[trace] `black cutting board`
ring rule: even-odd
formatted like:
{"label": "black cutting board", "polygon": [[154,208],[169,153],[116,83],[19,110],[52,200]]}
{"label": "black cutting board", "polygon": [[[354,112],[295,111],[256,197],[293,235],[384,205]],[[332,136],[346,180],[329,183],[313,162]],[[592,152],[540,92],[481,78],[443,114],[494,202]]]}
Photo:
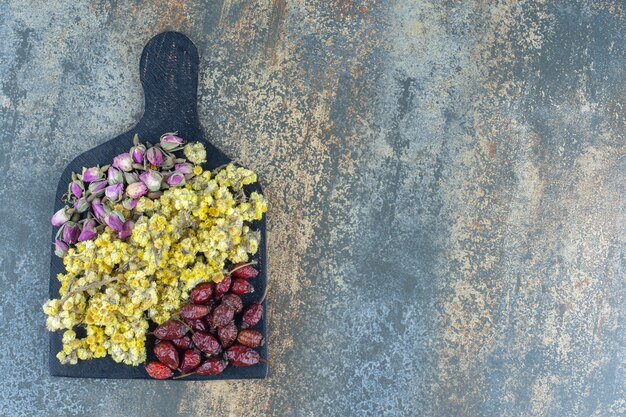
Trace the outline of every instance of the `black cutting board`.
{"label": "black cutting board", "polygon": [[[185,35],[175,32],[164,32],[151,39],[143,50],[140,62],[140,77],[145,97],[145,110],[141,119],[134,128],[76,157],[66,168],[61,176],[57,190],[54,211],[63,207],[62,197],[71,179],[71,172],[81,172],[83,167],[109,164],[115,156],[122,152],[127,152],[132,145],[133,135],[138,134],[142,142],[149,141],[155,144],[164,132],[178,131],[180,136],[188,140],[204,142],[207,150],[207,161],[204,169],[212,169],[232,161],[227,156],[209,142],[198,119],[197,108],[197,93],[199,58],[196,47]],[[149,378],[142,366],[135,367],[116,363],[109,357],[82,361],[75,365],[62,365],[55,356],[62,348],[62,331],[50,333],[49,369],[52,376],[88,378],[105,378],[138,379]],[[266,267],[266,225],[264,219],[251,225],[261,231],[261,239],[258,253],[254,258],[260,271],[259,275],[251,281],[255,287],[255,292],[242,297],[245,305],[260,298],[267,284]],[[267,363],[260,363],[250,367],[229,367],[219,376],[202,376],[194,375],[180,380],[193,380],[266,378],[268,370]],[[60,285],[56,274],[65,272],[62,260],[52,253],[50,271],[50,298],[57,298]],[[264,310],[264,319],[254,328],[262,332],[267,342],[267,329]],[[153,359],[152,348],[154,340],[152,336],[147,337],[148,360]],[[258,350],[262,358],[267,358],[267,343]],[[248,191],[261,191],[260,185],[254,184]],[[58,229],[53,227],[52,234],[53,239]]]}

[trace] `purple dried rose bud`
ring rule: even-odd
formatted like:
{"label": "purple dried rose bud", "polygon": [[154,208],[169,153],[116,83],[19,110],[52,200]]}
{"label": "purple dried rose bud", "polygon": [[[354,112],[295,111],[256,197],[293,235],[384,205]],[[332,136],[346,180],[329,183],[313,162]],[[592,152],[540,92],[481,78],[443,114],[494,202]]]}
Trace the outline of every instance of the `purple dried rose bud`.
{"label": "purple dried rose bud", "polygon": [[131,198],[137,199],[144,195],[148,192],[148,189],[146,185],[142,182],[137,182],[131,184],[127,186],[126,190],[126,194]]}
{"label": "purple dried rose bud", "polygon": [[83,181],[87,183],[96,180],[100,179],[103,175],[99,167],[92,167],[90,168],[83,168],[82,177],[81,175],[82,181]]}
{"label": "purple dried rose bud", "polygon": [[137,204],[137,199],[127,198],[122,202],[123,207],[129,210],[130,210],[134,209]]}
{"label": "purple dried rose bud", "polygon": [[131,235],[134,224],[132,221],[128,220],[123,225],[122,230],[118,232],[118,237],[123,240],[124,239]]}
{"label": "purple dried rose bud", "polygon": [[121,184],[116,184],[110,185],[106,187],[105,194],[108,199],[115,202],[120,200],[122,197],[124,193],[124,184],[119,183]]}
{"label": "purple dried rose bud", "polygon": [[122,214],[117,211],[112,211],[111,213],[107,215],[105,219],[105,223],[115,231],[119,233],[119,232],[123,230],[123,228],[125,220]]}
{"label": "purple dried rose bud", "polygon": [[172,151],[178,149],[184,143],[183,139],[171,133],[165,133],[160,139],[161,147],[167,151]]}
{"label": "purple dried rose bud", "polygon": [[88,210],[90,206],[90,205],[86,198],[85,197],[81,197],[74,202],[74,207],[78,213],[82,213]]}
{"label": "purple dried rose bud", "polygon": [[124,182],[124,176],[122,172],[118,169],[112,166],[108,168],[107,176],[108,182],[110,185],[115,184],[119,184]]}
{"label": "purple dried rose bud", "polygon": [[82,241],[91,240],[95,238],[97,234],[96,228],[96,224],[95,220],[91,219],[89,219],[84,222],[81,233],[78,237],[78,241]]}
{"label": "purple dried rose bud", "polygon": [[169,175],[167,179],[167,181],[168,185],[173,186],[180,186],[185,184],[185,177],[182,173],[175,171]]}
{"label": "purple dried rose bud", "polygon": [[112,165],[116,168],[126,172],[130,171],[133,169],[132,164],[133,164],[133,160],[130,153],[126,152],[126,153],[119,154],[118,156],[114,157]]}
{"label": "purple dried rose bud", "polygon": [[96,199],[92,201],[92,211],[96,218],[97,219],[102,223],[109,212],[109,210],[108,206],[104,205],[99,199]]}
{"label": "purple dried rose bud", "polygon": [[71,216],[74,212],[74,210],[67,206],[65,206],[65,207],[57,211],[52,217],[51,222],[53,226],[61,226],[70,220]]}
{"label": "purple dried rose bud", "polygon": [[81,232],[80,226],[76,223],[71,221],[64,224],[62,233],[62,237],[63,241],[69,244],[73,244],[76,243]]}
{"label": "purple dried rose bud", "polygon": [[69,248],[69,246],[64,242],[62,240],[56,239],[55,242],[55,248],[54,252],[56,256],[61,257],[63,257],[66,253]]}
{"label": "purple dried rose bud", "polygon": [[134,162],[139,164],[143,164],[146,148],[143,144],[138,144],[140,145],[133,146],[131,149],[131,155]]}
{"label": "purple dried rose bud", "polygon": [[106,180],[98,180],[91,183],[90,183],[88,188],[90,193],[92,194],[99,195],[103,194],[106,187],[107,187],[108,183]]}
{"label": "purple dried rose bud", "polygon": [[140,181],[139,176],[140,175],[134,172],[124,172],[124,178],[127,184],[130,184],[135,183]]}
{"label": "purple dried rose bud", "polygon": [[193,164],[189,163],[181,163],[175,165],[175,170],[180,173],[183,174],[192,174],[193,172]]}
{"label": "purple dried rose bud", "polygon": [[77,198],[80,198],[83,194],[84,190],[84,186],[82,181],[78,180],[75,180],[70,183],[70,191],[73,196]]}
{"label": "purple dried rose bud", "polygon": [[155,166],[159,167],[162,166],[165,161],[165,156],[162,151],[162,150],[155,146],[154,146],[150,148],[149,148],[146,153],[146,157],[149,162]]}
{"label": "purple dried rose bud", "polygon": [[160,190],[162,181],[162,175],[157,172],[153,170],[148,170],[139,175],[141,180],[145,184],[150,191],[156,191]]}

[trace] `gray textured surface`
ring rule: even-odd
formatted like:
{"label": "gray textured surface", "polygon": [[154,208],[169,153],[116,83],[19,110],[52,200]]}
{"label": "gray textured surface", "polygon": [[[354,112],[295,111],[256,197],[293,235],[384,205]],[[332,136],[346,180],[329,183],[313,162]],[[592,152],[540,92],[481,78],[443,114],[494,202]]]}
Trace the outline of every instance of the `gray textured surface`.
{"label": "gray textured surface", "polygon": [[[0,230],[0,337],[0,415],[141,415],[409,416],[617,416],[626,415],[624,233],[626,125],[626,19],[623,1],[342,1],[182,2],[69,2],[0,0],[0,159],[3,226]],[[49,259],[49,218],[58,175],[73,156],[129,128],[141,115],[142,95],[138,78],[138,57],[147,39],[165,29],[181,30],[196,42],[201,53],[200,112],[205,127],[225,153],[258,171],[271,204],[269,216],[270,334],[271,378],[265,381],[182,383],[53,379],[47,375],[47,345],[40,305],[46,297]]]}

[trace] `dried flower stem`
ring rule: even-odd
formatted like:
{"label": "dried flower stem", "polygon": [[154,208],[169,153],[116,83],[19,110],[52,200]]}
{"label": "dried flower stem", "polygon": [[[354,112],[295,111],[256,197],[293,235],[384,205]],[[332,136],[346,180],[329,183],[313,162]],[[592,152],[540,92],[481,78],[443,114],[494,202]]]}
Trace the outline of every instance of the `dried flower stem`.
{"label": "dried flower stem", "polygon": [[235,271],[244,267],[251,265],[256,265],[257,263],[257,262],[253,260],[253,261],[243,264],[240,265],[234,268],[228,272],[228,274],[232,274]]}

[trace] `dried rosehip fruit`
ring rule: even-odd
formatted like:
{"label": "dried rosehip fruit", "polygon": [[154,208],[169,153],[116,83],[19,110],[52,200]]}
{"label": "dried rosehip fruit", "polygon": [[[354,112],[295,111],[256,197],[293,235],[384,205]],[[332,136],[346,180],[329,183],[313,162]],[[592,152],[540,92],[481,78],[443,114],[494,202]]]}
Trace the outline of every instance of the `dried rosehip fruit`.
{"label": "dried rosehip fruit", "polygon": [[244,329],[254,326],[262,319],[263,313],[263,305],[260,303],[253,303],[246,308],[243,315],[242,319],[242,323],[241,327]]}
{"label": "dried rosehip fruit", "polygon": [[263,345],[265,341],[263,335],[258,331],[249,329],[245,329],[240,331],[237,337],[237,341],[242,345],[249,347],[258,347]]}
{"label": "dried rosehip fruit", "polygon": [[237,338],[238,330],[233,320],[231,322],[217,329],[217,333],[223,348],[226,348],[232,345]]}
{"label": "dried rosehip fruit", "polygon": [[190,330],[184,323],[174,320],[168,320],[156,328],[153,332],[154,336],[162,340],[171,340],[181,338]]}
{"label": "dried rosehip fruit", "polygon": [[152,361],[146,364],[145,368],[149,376],[154,379],[166,379],[172,377],[173,373],[169,367],[162,363],[158,361]]}
{"label": "dried rosehip fruit", "polygon": [[204,282],[206,283],[201,283],[195,286],[191,291],[189,297],[191,302],[198,304],[203,304],[208,302],[211,298],[213,294],[214,284],[211,282]]}
{"label": "dried rosehip fruit", "polygon": [[212,313],[211,318],[211,324],[216,327],[220,327],[225,325],[232,321],[235,312],[233,308],[226,304],[221,304],[216,307]]}
{"label": "dried rosehip fruit", "polygon": [[221,359],[217,358],[209,358],[202,363],[196,370],[196,373],[202,375],[217,375],[224,371],[227,365],[227,362]]}
{"label": "dried rosehip fruit", "polygon": [[257,276],[259,272],[254,268],[250,264],[242,267],[238,266],[242,264],[235,264],[233,270],[231,274],[234,278],[245,279],[249,279],[253,278]]}
{"label": "dried rosehip fruit", "polygon": [[247,281],[243,279],[236,279],[232,282],[231,291],[234,293],[238,295],[242,295],[254,292],[254,287]]}
{"label": "dried rosehip fruit", "polygon": [[172,343],[168,341],[161,341],[154,346],[153,351],[159,361],[174,370],[178,368],[179,364],[179,360],[178,353],[176,349]]}
{"label": "dried rosehip fruit", "polygon": [[193,342],[197,348],[206,353],[210,355],[216,354],[220,352],[221,348],[220,344],[216,338],[212,335],[206,332],[198,331],[192,337]]}
{"label": "dried rosehip fruit", "polygon": [[222,298],[222,303],[227,305],[231,307],[235,312],[237,314],[241,312],[243,308],[243,303],[240,297],[237,295],[233,293],[226,293]]}
{"label": "dried rosehip fruit", "polygon": [[184,320],[195,320],[200,319],[205,316],[209,313],[209,309],[206,305],[198,304],[188,304],[181,308],[180,313],[180,317]]}
{"label": "dried rosehip fruit", "polygon": [[201,361],[201,357],[200,353],[196,350],[190,349],[191,350],[186,350],[183,354],[180,368],[181,372],[185,373],[190,371],[198,367]]}
{"label": "dried rosehip fruit", "polygon": [[195,331],[202,331],[206,332],[210,329],[208,325],[205,321],[201,319],[196,319],[198,320],[187,320],[186,323]]}
{"label": "dried rosehip fruit", "polygon": [[260,361],[260,356],[257,352],[250,348],[245,346],[239,345],[235,345],[226,350],[225,357],[235,366],[248,366],[256,364]]}
{"label": "dried rosehip fruit", "polygon": [[229,291],[231,284],[231,279],[230,275],[225,275],[222,281],[216,284],[215,283],[214,293],[214,297],[217,299],[221,299],[223,295]]}
{"label": "dried rosehip fruit", "polygon": [[182,349],[187,349],[191,348],[191,343],[192,345],[191,337],[188,335],[186,335],[181,338],[177,339],[173,339],[172,342],[177,348]]}

